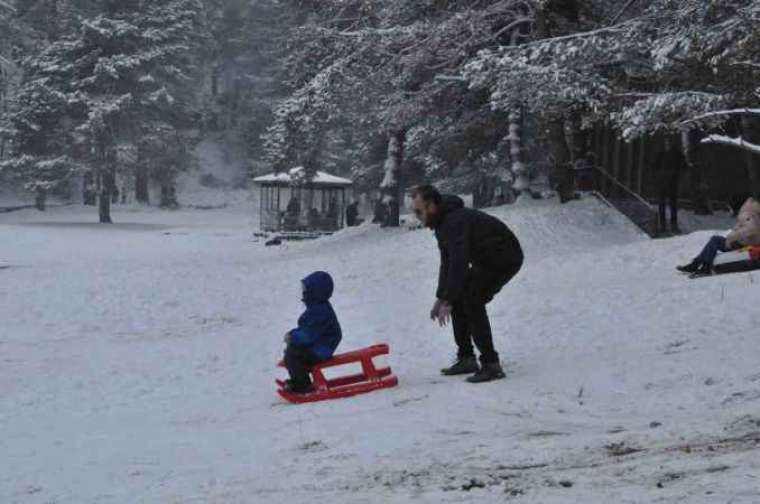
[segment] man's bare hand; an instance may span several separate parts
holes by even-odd
[[[441,303],[436,317],[440,326],[443,327],[447,326],[448,323],[451,318],[451,313],[452,309],[450,303],[443,301]]]
[[[438,313],[440,309],[440,307],[443,302],[441,299],[437,299],[434,304],[430,311],[430,319],[432,320],[436,320],[438,316]]]

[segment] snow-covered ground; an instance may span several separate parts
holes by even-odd
[[[688,233],[703,230],[717,230],[722,233],[724,233],[733,227],[736,221],[736,217],[727,209],[716,208],[712,215],[698,215],[691,211],[683,210],[679,210],[679,226],[683,232]]]
[[[0,207],[15,207],[33,204],[34,202],[32,198],[31,203],[29,199],[25,200],[19,198],[16,194],[9,191],[4,191],[0,188]]]
[[[438,255],[429,231],[383,230],[368,225],[316,241],[268,248],[252,236],[256,217],[239,208],[169,212],[115,208],[115,226],[93,226],[93,208],[66,207],[44,215],[29,210],[0,216],[0,262],[11,267],[0,270],[0,504],[360,502],[644,503],[665,502],[757,504],[760,500],[760,274],[742,274],[690,281],[674,272],[673,265],[691,257],[710,235],[709,231],[667,240],[649,241],[621,217],[592,199],[561,206],[532,201],[496,211],[514,228],[526,246],[527,265],[490,307],[496,340],[508,370],[508,380],[477,386],[437,375],[454,351],[451,335],[428,322]],[[398,388],[346,400],[305,406],[282,405],[273,391],[283,336],[301,311],[298,280],[315,269],[330,270],[337,282],[334,304],[345,331],[344,350],[382,341],[392,344],[391,363],[402,383]]]

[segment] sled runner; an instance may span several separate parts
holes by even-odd
[[[393,375],[390,367],[378,368],[373,364],[373,357],[389,354],[389,346],[384,343],[355,351],[334,356],[331,360],[318,364],[311,369],[312,380],[315,391],[307,394],[295,394],[282,390],[285,382],[281,380],[276,380],[278,387],[278,394],[287,401],[293,403],[306,403],[327,400],[345,398],[382,389],[398,386],[398,378]],[[361,373],[334,378],[327,380],[322,370],[352,363],[361,363],[362,369]],[[280,361],[279,366],[284,368],[284,363]]]
[[[757,246],[753,247],[746,247],[740,250],[732,252],[728,252],[720,255],[716,260],[713,266],[713,270],[715,274],[719,274],[745,272],[760,269],[760,247]]]

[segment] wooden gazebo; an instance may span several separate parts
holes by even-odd
[[[260,227],[262,231],[273,232],[333,232],[345,226],[345,210],[349,200],[353,184],[351,180],[319,171],[309,179],[303,167],[296,167],[287,172],[275,173],[255,178],[254,183],[258,186],[260,194]]]

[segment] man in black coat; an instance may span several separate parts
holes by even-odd
[[[687,166],[687,162],[679,143],[667,136],[664,141],[664,149],[658,153],[655,161],[656,177],[655,177],[658,193],[659,222],[660,232],[665,232],[667,228],[666,210],[669,206],[670,213],[670,225],[672,234],[680,234],[678,222],[678,206],[680,178]]]
[[[358,201],[354,201],[348,205],[346,209],[346,225],[349,227],[353,227],[357,225],[358,211]]]
[[[467,380],[472,383],[485,382],[505,377],[498,355],[494,347],[491,329],[485,305],[519,272],[523,262],[523,253],[518,239],[502,221],[481,211],[465,208],[462,199],[450,195],[442,196],[433,186],[420,186],[412,193],[414,211],[418,218],[428,227],[434,230],[440,250],[440,267],[436,301],[429,316],[444,326],[451,317],[455,340],[458,348],[457,360],[452,366],[441,370],[446,376],[475,373]],[[473,342],[481,354],[479,367],[474,351]]]

